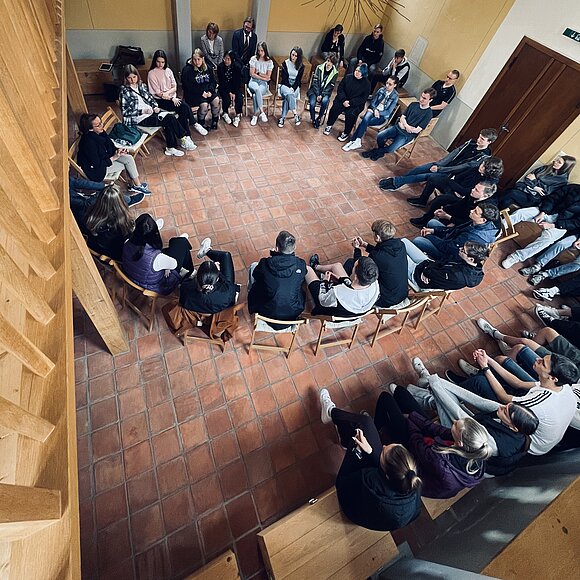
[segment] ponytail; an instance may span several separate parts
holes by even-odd
[[[422,481],[416,474],[417,467],[415,459],[404,446],[398,444],[391,448],[381,462],[381,466],[393,488],[400,493],[407,494],[420,488]]]

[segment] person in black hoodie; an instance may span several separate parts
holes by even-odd
[[[377,423],[378,411],[374,422],[369,415],[351,413],[337,408],[332,401],[328,389],[321,389],[320,396],[322,409],[321,418],[323,423],[334,422],[340,437],[341,444],[346,450],[345,458],[337,475],[336,484],[337,495],[342,511],[352,522],[365,528],[380,531],[387,531],[402,528],[419,516],[421,506],[420,495],[421,481],[417,474],[418,469],[414,457],[400,444],[383,445],[379,433],[381,425]]]
[[[243,99],[241,88],[241,72],[234,62],[235,54],[233,51],[228,51],[224,56],[223,61],[217,66],[218,86],[218,91],[222,101],[222,108],[223,112],[222,119],[228,124],[233,124],[234,127],[238,127],[242,113]],[[229,112],[232,105],[235,107],[235,115],[233,119],[230,117]]]
[[[345,64],[344,50],[345,44],[345,38],[343,32],[343,28],[342,24],[338,24],[326,34],[320,50],[323,60],[326,60],[331,53],[337,54],[338,60],[338,68],[343,67]]]
[[[211,238],[204,238],[196,258],[201,259],[207,256],[209,260],[202,262],[195,275],[185,278],[181,284],[179,304],[185,309],[204,314],[214,314],[233,306],[236,296],[235,272],[232,257],[230,252],[211,249]]]
[[[359,115],[362,111],[366,102],[367,96],[370,89],[370,84],[368,78],[368,66],[364,63],[357,66],[353,73],[346,75],[338,87],[337,95],[329,112],[326,126],[324,130],[324,135],[329,135],[336,120],[341,113],[345,113],[345,121],[344,130],[337,139],[345,142],[348,138],[354,126]]]
[[[379,277],[380,296],[375,305],[382,308],[392,307],[402,307],[408,302],[407,259],[406,249],[401,239],[394,237],[396,232],[394,225],[386,220],[376,220],[371,224],[375,245],[367,243],[359,235],[352,240],[354,251],[354,256],[345,263],[345,270],[350,273],[354,264],[362,255],[361,249],[365,249],[378,267]]]
[[[373,74],[383,55],[384,49],[383,34],[383,27],[380,23],[375,25],[372,33],[364,38],[357,51],[357,56],[350,59],[350,69],[352,70],[357,64],[366,63],[369,68],[369,75]]]
[[[460,249],[458,258],[444,259],[434,261],[430,259],[407,239],[402,239],[407,251],[408,265],[408,278],[410,285],[418,290],[431,289],[453,290],[477,286],[483,279],[483,265],[490,253],[489,246],[470,241],[466,242]]]
[[[302,286],[304,281],[307,269],[305,261],[295,256],[296,239],[289,231],[281,231],[277,236],[275,249],[270,251],[270,257],[261,259],[258,263],[254,263],[250,268],[248,299],[248,309],[251,314],[258,313],[264,316],[280,320],[294,321],[303,312],[305,305],[305,292]],[[278,330],[286,326],[275,325]]]

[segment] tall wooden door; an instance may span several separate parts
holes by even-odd
[[[482,128],[493,127],[498,129],[498,138],[493,147],[494,154],[503,159],[505,170],[500,187],[511,186],[528,169],[555,140],[580,112],[580,65],[528,38],[524,37],[484,97],[454,141],[454,147],[477,135]]]

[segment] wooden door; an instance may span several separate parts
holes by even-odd
[[[493,127],[498,128],[498,138],[493,147],[493,153],[504,160],[505,171],[499,186],[504,187],[513,185],[555,140],[580,112],[580,65],[530,39],[524,37],[484,97],[454,141],[454,147],[477,135],[482,128]]]

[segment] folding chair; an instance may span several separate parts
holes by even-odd
[[[305,319],[300,319],[292,321],[284,321],[265,317],[256,313],[254,315],[254,325],[249,349],[258,349],[284,352],[288,358],[293,348],[299,330],[301,326],[309,322]],[[282,334],[292,334],[292,338],[289,347],[279,346],[275,338],[276,345],[270,345],[255,343],[255,338],[257,332],[262,333],[270,333],[275,335]],[[287,327],[279,330],[272,328],[271,324],[288,325]]]
[[[410,316],[414,311],[420,311],[412,328],[416,329],[423,320],[430,303],[430,298],[427,296],[417,297],[415,294],[410,300],[407,299],[407,305],[397,308],[384,308],[376,307],[374,313],[378,319],[377,326],[373,334],[371,341],[371,348],[374,347],[376,341],[385,336],[395,333],[400,334],[405,327]],[[381,332],[381,327],[395,316],[401,316],[402,318],[399,325],[391,325]]]
[[[350,349],[357,335],[360,326],[368,315],[373,314],[372,310],[364,314],[358,316],[348,317],[338,317],[326,315],[322,315],[302,314],[305,318],[318,320],[321,322],[321,326],[317,341],[314,350],[315,356],[318,352],[319,348],[327,348],[332,346],[336,346],[344,344],[348,345],[348,349]],[[322,343],[323,336],[326,330],[340,330],[352,327],[352,333],[350,338],[336,340],[324,343]]]
[[[263,100],[265,107],[267,116],[274,113],[270,113],[270,108],[273,107],[274,96],[271,91],[270,84],[269,82],[268,87],[268,92],[263,96]],[[252,99],[252,94],[249,89],[248,85],[244,85],[244,115],[248,117],[248,104]]]
[[[148,327],[148,331],[151,332],[155,318],[155,311],[157,299],[163,295],[154,291],[143,288],[128,278],[121,269],[119,265],[116,261],[111,260],[112,265],[116,275],[121,283],[121,289],[119,299],[122,309],[127,304],[132,310],[143,318],[146,322]],[[135,304],[128,299],[128,287],[136,290],[150,302],[149,313],[144,312]],[[113,284],[112,300],[117,296],[117,290]]]
[[[410,142],[396,150],[394,154],[397,160],[395,163],[397,166],[403,159],[410,158],[417,143],[420,138],[428,137],[431,133],[437,123],[439,117],[432,119],[424,130],[419,133],[417,137]]]

